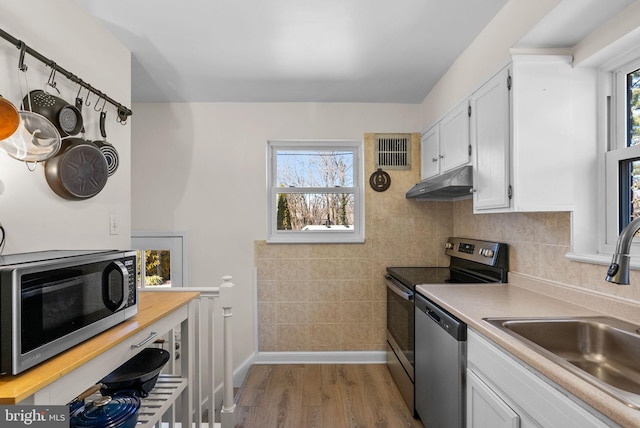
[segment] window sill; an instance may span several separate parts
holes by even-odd
[[[572,261],[593,264],[608,266],[611,264],[612,254],[588,253],[579,253],[569,252],[565,254],[567,258]],[[634,270],[640,270],[640,257],[636,256],[634,257],[632,256],[630,264],[630,268]]]
[[[333,237],[310,237],[307,239],[303,239],[298,237],[294,238],[281,237],[271,238],[266,240],[266,244],[362,244],[366,241],[360,237],[355,237],[351,239],[347,239],[343,238],[337,240],[335,236]]]
[[[596,253],[579,253],[569,252],[565,254],[569,260],[579,262],[602,265],[606,265],[608,266],[611,262],[611,255],[608,255]]]

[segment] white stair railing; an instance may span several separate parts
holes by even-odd
[[[231,428],[235,427],[235,408],[233,388],[233,370],[231,321],[233,304],[232,295],[233,284],[229,275],[223,278],[223,283],[220,287],[220,301],[223,311],[224,335],[224,345],[223,349],[224,359],[223,364],[224,368],[223,381],[223,402],[221,412],[221,428]],[[213,347],[210,354],[213,355]]]
[[[145,291],[178,292],[183,292],[187,291],[200,293],[195,306],[196,319],[194,331],[193,358],[192,383],[187,387],[192,389],[193,405],[192,413],[194,421],[193,425],[197,428],[208,427],[233,428],[235,425],[235,406],[233,394],[233,373],[231,325],[232,309],[233,305],[232,294],[233,285],[231,276],[224,276],[222,284],[218,287],[187,287],[161,288],[147,287]],[[222,392],[223,400],[220,412],[221,423],[213,424],[216,415],[215,402],[216,391],[215,376],[215,324],[221,322],[216,313],[217,307],[222,307],[223,335],[223,373]],[[175,360],[173,358],[169,369],[172,373],[176,372]],[[172,409],[169,426],[173,426],[175,420],[175,413]],[[170,349],[175,350],[175,344],[172,336],[169,340]]]

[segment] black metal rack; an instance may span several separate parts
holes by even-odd
[[[1,29],[0,30],[0,37],[1,37],[21,50],[19,67],[24,71],[23,66],[24,54],[27,53],[49,67],[54,71],[61,74],[71,81],[77,84],[98,96],[100,101],[108,102],[117,108],[118,121],[124,123],[128,117],[132,115],[132,110],[111,98],[101,91],[97,89],[74,74],[61,67],[54,61],[49,59],[20,40]]]

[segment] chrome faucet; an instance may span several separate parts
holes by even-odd
[[[621,232],[618,238],[614,255],[613,256],[612,261],[607,271],[606,281],[619,284],[629,284],[629,272],[630,256],[629,254],[632,241],[635,234],[640,228],[640,216],[629,223]]]

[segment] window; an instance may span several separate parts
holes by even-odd
[[[363,156],[362,142],[356,141],[269,141],[268,146],[268,243],[339,243],[355,243],[364,241],[363,174],[362,162]]]
[[[611,73],[611,94],[609,106],[609,150],[606,155],[606,205],[607,231],[606,244],[614,244],[620,232],[627,224],[640,215],[640,59],[626,64]]]
[[[138,287],[182,287],[185,282],[184,257],[185,235],[174,233],[161,233],[137,232],[132,234],[132,247],[138,251],[138,274],[137,283]]]

